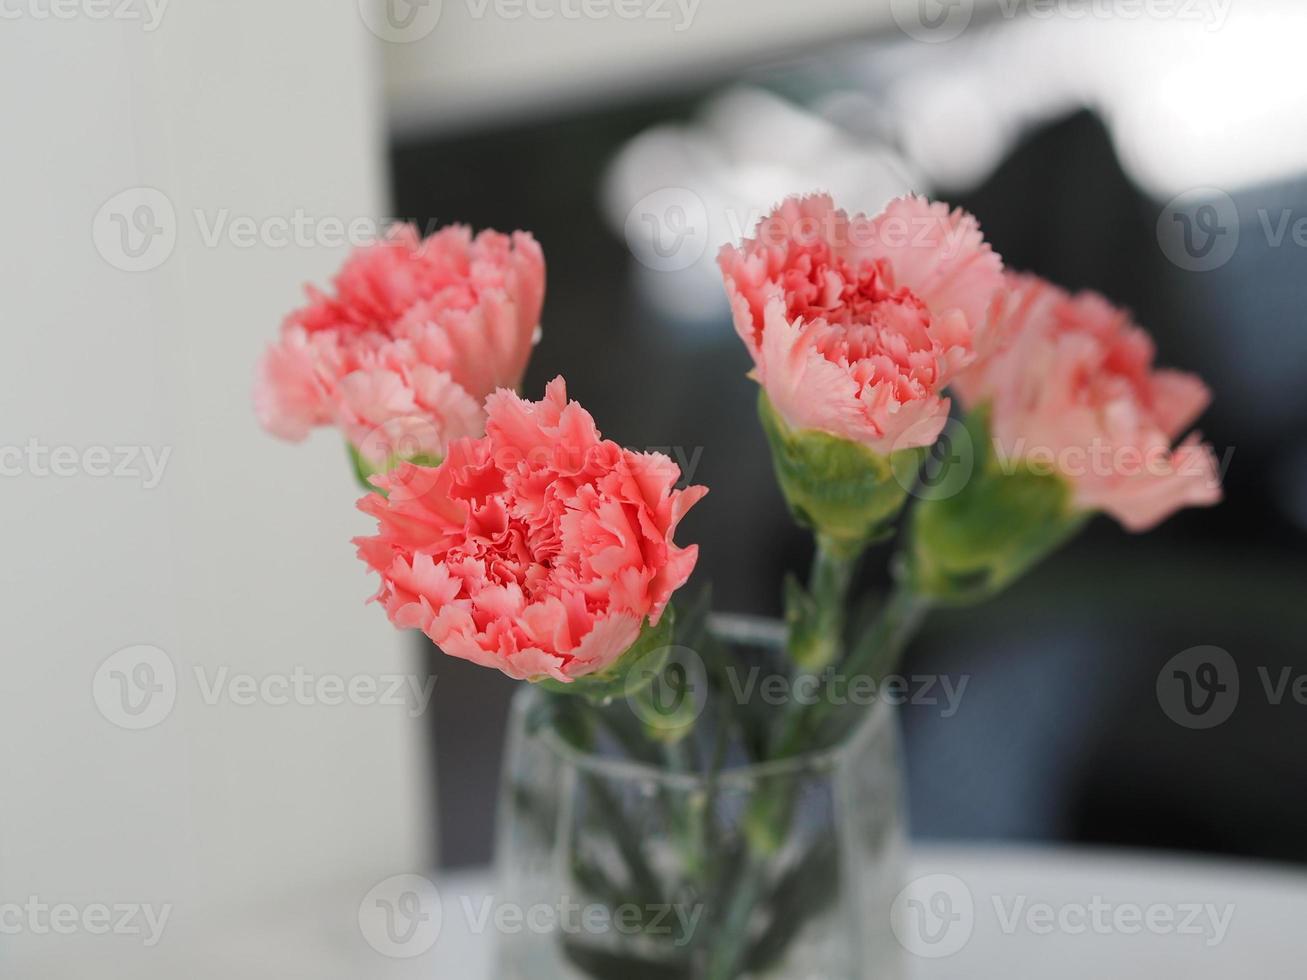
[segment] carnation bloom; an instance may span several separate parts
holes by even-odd
[[[951,378],[974,357],[974,335],[1002,284],[1001,262],[984,241],[973,217],[914,196],[895,200],[877,218],[845,215],[826,194],[785,200],[740,247],[725,246],[719,257],[736,327],[755,363],[755,373],[773,408],[791,429],[820,431],[861,444],[881,454],[933,444],[948,417],[949,402],[941,393]]]
[[[1201,380],[1188,373],[1153,368],[1155,348],[1148,334],[1096,293],[1073,296],[1034,276],[1011,275],[1009,293],[998,314],[1005,345],[964,373],[953,387],[965,405],[988,404],[992,439],[1001,466],[1021,462],[1033,472],[1052,471],[1072,485],[1072,504],[1082,510],[1107,512],[1132,531],[1145,531],[1182,507],[1215,504],[1222,496],[1213,450],[1193,434],[1175,447],[1175,441],[1206,408],[1211,395]]]
[[[360,557],[382,576],[377,598],[397,627],[420,629],[448,654],[496,668],[515,678],[569,681],[608,669],[638,638],[645,621],[656,626],[672,593],[688,580],[697,560],[697,546],[676,547],[673,531],[686,511],[707,492],[703,487],[674,490],[680,471],[666,455],[633,453],[601,437],[591,416],[577,403],[568,401],[563,378],[557,378],[539,403],[526,402],[509,390],[499,390],[488,398],[486,437],[455,441],[440,466],[431,470],[406,463],[372,482],[385,493],[364,497],[358,506],[380,522],[377,536],[357,539]]]
[[[308,304],[286,317],[280,341],[268,350],[260,365],[255,394],[256,413],[266,429],[282,438],[298,442],[315,426],[335,425],[372,465],[384,465],[390,457],[439,456],[452,439],[482,434],[484,400],[496,387],[520,384],[538,327],[544,292],[544,261],[540,247],[529,234],[484,231],[474,237],[466,226],[448,226],[424,241],[412,225],[396,225],[382,242],[355,251],[335,278],[334,296],[308,287]]]

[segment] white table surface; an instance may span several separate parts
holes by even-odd
[[[949,957],[933,959],[905,954],[910,980],[1301,980],[1307,975],[1307,872],[1266,865],[1134,852],[1027,848],[929,847],[917,849],[910,862],[909,879],[926,879],[925,904],[942,890],[951,894],[950,917],[961,916],[930,953],[956,946]],[[379,876],[369,874],[315,884],[298,883],[277,894],[252,894],[236,907],[204,911],[178,906],[158,947],[146,948],[133,936],[6,936],[0,947],[0,977],[4,980],[233,980],[493,980],[494,925],[478,925],[486,911],[507,904],[486,873],[435,876],[434,931],[411,958],[382,955],[376,943],[384,938],[374,917],[365,930],[363,915],[376,911]],[[1204,910],[1208,906],[1229,919],[1219,934]],[[1150,913],[1161,927],[1150,932],[1143,922]],[[1182,929],[1190,907],[1200,913]]]
[[[1307,873],[1271,865],[1156,855],[1130,851],[1017,848],[927,847],[916,849],[910,865],[909,880],[927,878],[925,898],[944,888],[953,893],[955,921],[944,941],[961,948],[943,959],[906,954],[911,977],[926,980],[1023,980],[1170,980],[1302,980],[1307,974]],[[462,909],[490,897],[492,883],[486,874],[459,874],[436,880],[446,909],[440,939],[431,952],[434,978],[491,980],[492,934],[474,934]],[[970,934],[965,936],[968,923],[959,881],[971,895]]]

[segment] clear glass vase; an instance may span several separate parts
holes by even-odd
[[[621,700],[592,712],[611,712],[617,721],[577,716],[570,697],[527,687],[515,699],[501,800],[497,845],[498,901],[512,907],[514,928],[498,930],[498,980],[656,980],[717,980],[750,977],[784,980],[897,980],[901,975],[898,946],[890,927],[890,907],[900,887],[903,830],[897,721],[889,704],[863,706],[855,722],[831,745],[761,764],[731,759],[737,749],[711,724],[712,703],[696,705],[695,746],[666,738],[618,746],[594,732],[642,713]],[[760,671],[783,668],[781,627],[768,621],[736,617],[714,621],[713,633],[745,679],[730,687],[736,708],[774,727],[787,709],[761,681]]]

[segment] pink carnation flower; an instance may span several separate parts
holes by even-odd
[[[941,390],[974,356],[974,332],[984,324],[987,309],[1002,285],[1001,261],[983,240],[973,217],[914,196],[895,200],[875,219],[836,210],[829,195],[785,200],[740,247],[725,246],[719,257],[736,327],[755,363],[754,377],[762,384],[773,407],[792,429],[821,431],[866,445],[880,454],[932,444],[947,420],[949,405]]]
[[[314,426],[335,425],[370,462],[380,465],[392,456],[441,455],[449,441],[483,432],[483,401],[496,387],[520,384],[533,344],[543,303],[545,270],[541,248],[529,234],[483,231],[474,238],[466,226],[448,226],[424,241],[412,225],[398,225],[379,243],[355,251],[336,277],[334,296],[308,287],[308,304],[286,317],[280,342],[270,347],[260,365],[254,405],[263,427],[282,438],[299,442]]]
[[[990,404],[992,437],[1002,465],[1024,462],[1033,472],[1054,472],[1071,482],[1077,507],[1107,512],[1132,531],[1145,531],[1182,507],[1212,505],[1222,498],[1214,451],[1194,434],[1175,447],[1174,443],[1208,405],[1211,395],[1201,380],[1191,374],[1153,368],[1155,348],[1148,334],[1096,293],[1072,295],[1034,276],[1010,275],[1010,291],[998,316],[1005,345],[960,376],[953,388],[965,405]]]
[[[590,415],[577,403],[568,401],[563,378],[557,378],[539,403],[527,402],[505,389],[487,399],[487,436],[453,442],[441,466],[430,470],[407,463],[372,482],[390,495],[370,494],[358,506],[380,522],[377,536],[357,539],[360,557],[382,576],[377,598],[397,627],[420,629],[448,654],[498,669],[517,679],[551,678],[564,682],[607,669],[636,641],[646,620],[656,625],[672,593],[686,582],[697,561],[697,547],[675,547],[672,536],[681,517],[708,491],[703,487],[673,490],[680,469],[665,455],[635,453],[601,438]]]

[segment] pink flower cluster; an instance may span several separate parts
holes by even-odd
[[[753,239],[723,249],[719,257],[736,327],[754,360],[755,374],[774,408],[791,428],[823,431],[865,445],[882,454],[933,444],[947,420],[949,403],[942,390],[974,357],[975,332],[984,325],[989,305],[1002,286],[1002,267],[970,215],[914,197],[898,199],[875,219],[838,211],[828,195],[788,199],[760,223]]]
[[[1071,482],[1077,507],[1109,513],[1131,531],[1145,531],[1182,507],[1212,505],[1222,498],[1214,451],[1193,434],[1175,447],[1174,443],[1207,407],[1211,395],[1201,380],[1188,373],[1153,368],[1154,343],[1129,317],[1093,292],[1072,296],[1035,276],[1011,275],[1004,303],[997,314],[1005,344],[962,375],[953,386],[964,404],[989,406],[992,437],[1001,462],[1054,472]]]
[[[260,365],[254,401],[260,422],[274,435],[298,442],[315,426],[334,425],[375,466],[393,457],[440,457],[451,440],[483,432],[483,400],[498,386],[514,387],[521,382],[539,324],[546,282],[542,250],[529,234],[485,231],[474,237],[467,227],[450,225],[424,241],[412,225],[395,226],[384,241],[357,251],[338,274],[332,296],[309,287],[309,303],[286,318],[279,343],[268,350]]]
[[[516,395],[538,328],[545,287],[544,256],[532,236],[445,228],[424,242],[410,226],[398,226],[383,243],[355,252],[336,278],[333,295],[310,289],[308,304],[290,315],[260,366],[255,405],[263,425],[285,439],[302,440],[314,426],[335,425],[379,474],[359,507],[377,519],[378,534],[356,540],[360,556],[382,579],[376,597],[396,627],[420,629],[446,652],[521,679],[569,681],[606,671],[654,624],[697,564],[698,549],[674,544],[676,525],[707,489],[674,489],[681,472],[666,455],[632,452],[602,438],[591,416],[568,397],[561,377],[534,404]],[[792,430],[822,432],[886,454],[933,444],[948,419],[950,387],[967,408],[987,411],[998,464],[1006,470],[1044,468],[1069,484],[1076,509],[1109,513],[1131,530],[1145,530],[1181,507],[1215,503],[1221,494],[1214,454],[1196,435],[1174,444],[1208,404],[1208,389],[1194,376],[1154,368],[1153,342],[1124,314],[1093,293],[1073,296],[1035,277],[1006,274],[972,216],[914,197],[895,200],[877,217],[848,216],[820,195],[784,201],[741,246],[723,248],[719,258],[734,321],[772,408]]]
[[[657,623],[672,593],[686,581],[697,562],[697,546],[676,547],[672,536],[682,516],[708,491],[703,487],[673,490],[680,469],[662,454],[639,454],[602,439],[590,414],[567,398],[563,379],[556,379],[538,404],[503,389],[488,398],[486,437],[454,441],[440,467],[432,469],[406,464],[372,480],[382,492],[364,497],[359,507],[379,520],[379,534],[356,540],[361,558],[382,576],[377,598],[397,627],[421,629],[447,654],[499,669],[513,678],[569,681],[607,669],[636,641],[645,622]]]
[[[1194,435],[1173,449],[1173,443],[1206,407],[1210,395],[1200,379],[1180,372],[1153,369],[1153,343],[1128,317],[1092,293],[1073,297],[1034,277],[1007,275],[971,216],[913,197],[894,200],[878,217],[848,216],[821,196],[786,199],[739,248],[725,247],[719,259],[736,327],[755,363],[754,375],[774,408],[792,429],[815,430],[856,442],[880,454],[934,443],[951,408],[944,389],[951,387],[968,407],[988,404],[997,449],[1005,465],[1041,465],[1072,484],[1077,507],[1108,512],[1131,530],[1145,530],[1181,507],[1215,503],[1221,495],[1213,452]]]

